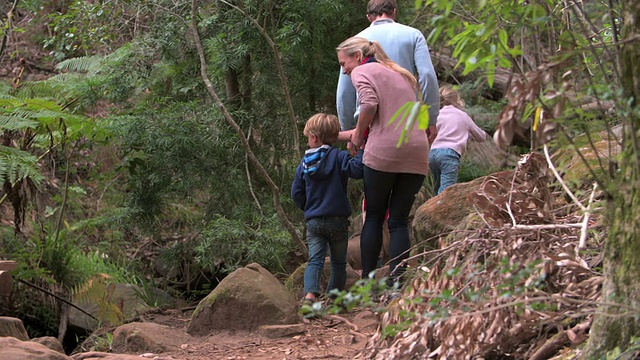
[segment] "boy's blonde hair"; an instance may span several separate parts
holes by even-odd
[[[334,115],[322,113],[318,113],[309,118],[306,123],[303,134],[308,137],[312,134],[317,136],[323,144],[331,145],[337,141],[340,129],[340,124],[338,118]]]
[[[440,108],[449,105],[453,106],[461,110],[465,110],[465,102],[460,96],[457,90],[453,89],[453,87],[449,85],[444,85],[439,88],[440,102]]]

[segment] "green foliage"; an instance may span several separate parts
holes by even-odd
[[[458,183],[468,182],[480,177],[488,175],[495,170],[488,167],[483,167],[480,165],[473,163],[465,159],[461,160],[459,169],[458,178]]]
[[[640,352],[640,338],[633,335],[629,341],[629,345],[624,349],[616,348],[607,352],[605,356],[602,357],[603,360],[616,360],[629,359],[636,358]]]
[[[205,269],[215,269],[221,265],[225,274],[250,263],[257,262],[271,272],[282,272],[284,268],[284,261],[292,246],[289,234],[285,232],[276,216],[250,220],[237,218],[233,219],[217,216],[208,222],[198,237],[195,239],[196,243],[192,245],[195,262]]]
[[[524,53],[518,44],[510,41],[509,34],[517,34],[521,30],[529,27],[543,24],[547,19],[545,9],[536,2],[526,3],[522,1],[510,2],[495,0],[475,0],[462,3],[458,1],[426,0],[416,2],[417,7],[431,7],[440,13],[431,19],[433,28],[427,39],[431,42],[435,42],[442,36],[447,39],[447,44],[453,47],[453,57],[458,59],[458,65],[464,64],[464,75],[468,74],[477,69],[484,69],[489,85],[493,86],[494,78],[497,67],[510,68],[515,58]]]
[[[122,166],[129,174],[129,196],[127,200],[130,221],[143,228],[157,229],[160,223],[169,228],[190,228],[216,213],[230,214],[232,209],[227,204],[238,203],[237,197],[244,192],[247,181],[244,171],[244,154],[236,146],[236,142],[214,110],[203,111],[201,103],[195,102],[168,106],[161,111],[155,110],[139,112],[137,117],[127,116],[113,118],[114,128],[122,142],[123,160]],[[212,176],[214,171],[225,176]]]
[[[103,324],[110,326],[117,326],[122,325],[124,318],[123,309],[113,302],[111,298],[115,288],[115,284],[112,278],[105,274],[98,274],[93,276],[85,282],[76,286],[72,289],[72,293],[76,301],[80,303],[95,304],[98,310],[96,318]]]
[[[429,106],[419,102],[407,102],[396,111],[389,120],[387,126],[397,122],[396,129],[401,126],[404,126],[397,144],[398,148],[404,143],[408,142],[409,132],[417,125],[421,129],[426,129],[429,124],[429,117],[428,110]]]
[[[109,1],[96,3],[78,0],[73,0],[64,8],[48,14],[45,23],[48,27],[51,35],[43,40],[43,48],[49,51],[52,57],[58,61],[75,56],[81,56],[98,51],[110,51],[113,44],[118,44],[132,35],[130,21],[140,21],[132,18],[136,12],[141,15],[146,7],[142,4],[126,1]]]
[[[398,285],[397,283],[392,286],[388,286],[388,278],[375,279],[373,271],[367,279],[360,279],[350,289],[343,291],[333,290],[328,294],[330,299],[327,306],[323,306],[322,302],[316,302],[312,304],[305,304],[300,308],[299,313],[306,318],[310,318],[322,316],[330,314],[337,314],[343,312],[350,312],[357,308],[368,308],[377,313],[386,311],[384,305],[381,301],[385,296],[387,297],[393,292],[398,290]]]
[[[109,352],[112,350],[113,340],[113,332],[105,332],[104,334],[98,335],[92,335],[90,340],[91,340],[92,347],[95,351],[100,352]]]

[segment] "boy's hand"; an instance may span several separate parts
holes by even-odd
[[[347,144],[347,149],[349,152],[351,156],[355,156],[357,152],[357,149],[354,144],[350,141],[348,141]]]

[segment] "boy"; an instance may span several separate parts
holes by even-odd
[[[362,149],[353,157],[345,150],[340,150],[332,145],[337,141],[340,128],[339,119],[333,115],[320,113],[311,117],[305,125],[304,134],[307,138],[309,147],[296,171],[290,194],[298,207],[304,211],[307,230],[306,236],[309,248],[309,260],[304,276],[304,303],[309,304],[314,303],[320,294],[320,278],[323,271],[325,255],[328,247],[330,251],[331,274],[327,292],[333,289],[344,290],[346,282],[346,263],[349,219],[351,208],[346,194],[348,178],[363,179]]]

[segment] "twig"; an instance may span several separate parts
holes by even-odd
[[[326,317],[334,320],[343,322],[349,326],[352,327],[353,330],[357,332],[359,330],[358,326],[352,323],[348,320],[340,316],[336,315],[329,315]]]
[[[369,336],[366,335],[359,332],[353,330],[349,330],[349,334],[360,337],[367,340],[369,339]]]
[[[601,312],[600,314],[612,317],[617,317],[632,316],[629,312],[636,315],[640,313],[639,309],[619,303],[603,302],[587,300],[582,300],[563,297],[559,295],[541,296],[513,301],[475,311],[466,312],[461,314],[457,314],[447,317],[447,320],[466,318],[472,316],[484,314],[496,311],[502,309],[535,302],[544,301],[555,301],[579,304],[583,304],[587,303],[596,306],[603,306],[616,307],[629,311],[626,313],[613,314]]]
[[[561,185],[564,190],[569,196],[583,211],[587,211],[587,209],[577,198],[571,191],[567,186],[556,169],[551,160],[548,150],[548,146],[545,144],[543,147],[544,153],[549,167],[558,181]]]
[[[583,221],[581,229],[581,234],[579,242],[578,249],[583,249],[586,245],[586,240],[587,236],[588,224],[592,209],[591,210],[594,199],[596,190],[598,185],[595,182],[593,185],[593,190],[590,197],[587,208],[585,212]]]
[[[254,191],[251,179],[251,175],[249,169],[249,159],[248,155],[245,154],[245,170],[247,178],[249,191],[255,202],[263,218],[264,216],[261,205]],[[247,142],[251,136],[252,129],[251,125],[247,133]]]
[[[69,301],[39,286],[21,279],[16,279],[17,281],[34,288],[47,294],[55,298],[60,301],[61,301],[78,310],[81,312],[97,321],[100,321],[96,317],[81,308]]]
[[[512,221],[513,228],[517,226],[516,220],[511,210],[511,206],[510,205],[512,200],[512,196],[515,183],[515,181],[517,173],[517,168],[513,173],[513,177],[511,183],[511,187],[509,193],[509,199],[505,204],[509,215]]]
[[[584,224],[580,223],[572,223],[568,224],[553,224],[531,225],[515,225],[509,229],[522,230],[534,230],[553,229],[557,229],[578,228],[582,228]]]

